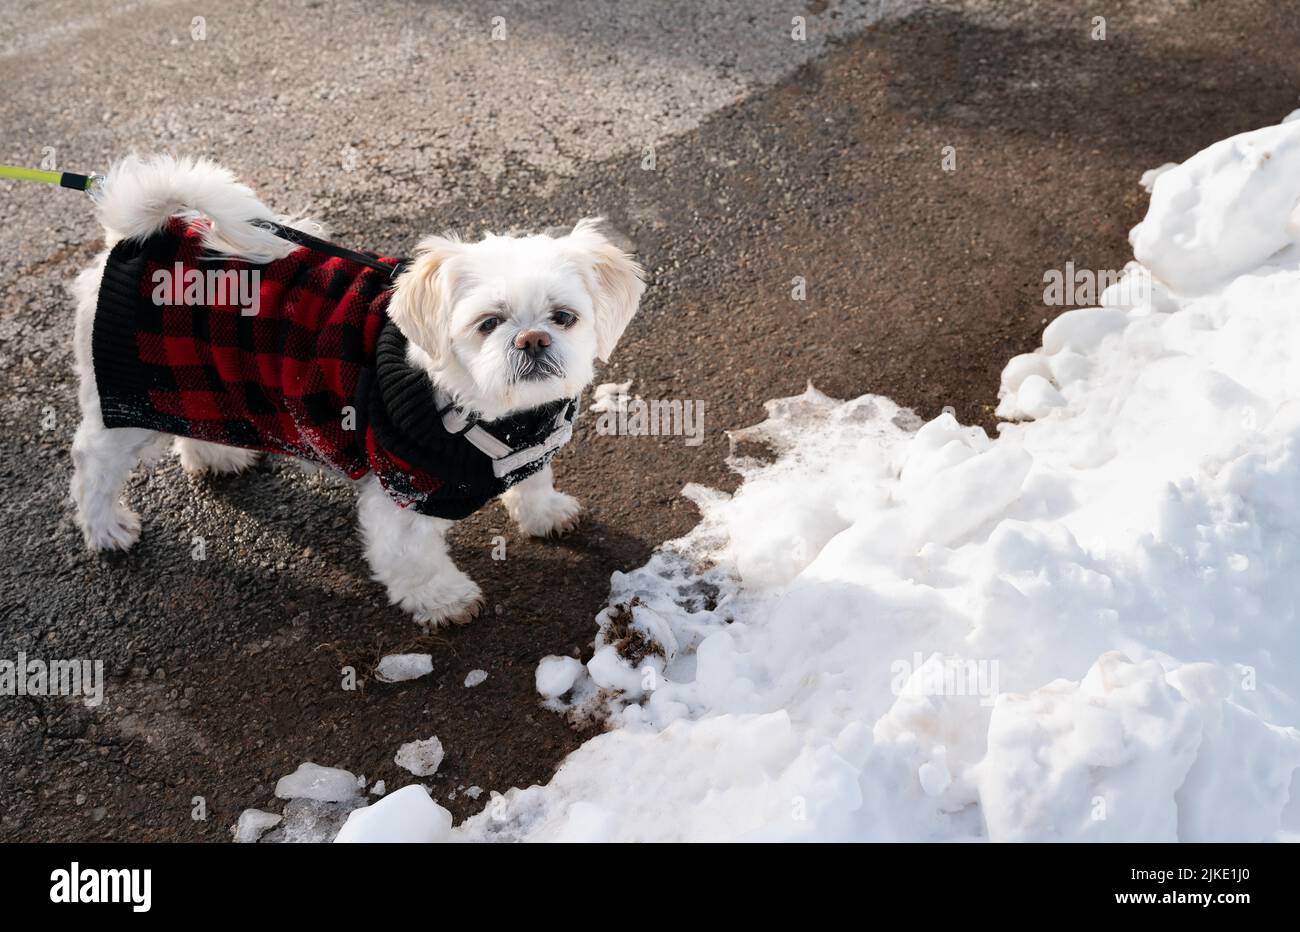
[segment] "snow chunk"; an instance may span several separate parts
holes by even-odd
[[[348,771],[337,768],[324,767],[311,762],[303,762],[295,772],[280,779],[275,787],[275,795],[282,799],[294,799],[303,798],[326,802],[340,802],[357,797],[360,793],[356,776]]]
[[[1149,193],[1153,190],[1156,179],[1169,170],[1178,167],[1178,163],[1171,162],[1167,162],[1153,169],[1148,170],[1141,175],[1140,184],[1143,189]]]
[[[952,779],[946,768],[942,762],[926,761],[918,770],[918,778],[922,787],[926,794],[932,797],[940,797],[951,784]]]
[[[255,843],[268,831],[280,823],[283,817],[277,814],[251,808],[243,811],[239,817],[236,825],[230,829],[236,843]]]
[[[535,675],[536,687],[539,694],[548,699],[558,697],[568,692],[584,669],[583,665],[577,658],[553,655],[545,657],[540,661]]]
[[[620,383],[602,383],[593,388],[593,398],[588,410],[593,413],[616,413],[626,408],[628,402],[631,380]]]
[[[1066,403],[1065,399],[1061,394],[1050,382],[1038,375],[1030,375],[1021,385],[1017,394],[1017,403],[1020,410],[1026,415],[1032,418],[1043,418],[1054,409],[1064,407]]]
[[[452,825],[452,816],[447,810],[433,801],[423,786],[412,784],[395,791],[372,805],[352,811],[335,839],[335,843],[430,843],[447,841]]]
[[[376,668],[376,677],[380,682],[391,683],[412,680],[431,673],[433,668],[432,655],[417,653],[387,655],[382,658]]]
[[[991,841],[1176,841],[1178,812],[1174,797],[1192,765],[1201,737],[1200,721],[1192,708],[1166,680],[1163,668],[1155,660],[1135,665],[1120,653],[1103,654],[1080,684],[1059,679],[1026,696],[1001,696],[988,729],[988,754],[979,768],[979,794]]]
[[[414,741],[402,745],[395,756],[395,763],[417,776],[429,776],[437,771],[444,758],[444,749],[439,739],[435,736],[428,739]]]
[[[1295,240],[1297,230],[1291,218],[1300,199],[1300,120],[1240,134],[1214,144],[1155,178],[1147,216],[1130,234],[1135,257],[1176,292],[1193,297],[1214,290],[1236,276],[1253,269]]]
[[[1237,670],[1235,677],[1221,667],[1208,664],[1187,664],[1170,673],[1169,681],[1195,706],[1202,720],[1202,738],[1197,757],[1177,795],[1180,840],[1199,842],[1251,842],[1271,839],[1290,799],[1290,785],[1300,762],[1300,731],[1268,724],[1232,700],[1234,683],[1244,671]]]
[[[1048,357],[1038,353],[1027,353],[1013,357],[1004,367],[1001,377],[1001,385],[1003,390],[1008,393],[1017,391],[1021,385],[1028,377],[1036,375],[1045,379],[1051,377]]]

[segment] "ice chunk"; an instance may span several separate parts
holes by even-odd
[[[444,756],[444,749],[439,739],[435,736],[428,739],[409,742],[401,746],[395,756],[395,763],[417,776],[426,776],[434,774],[442,763]]]
[[[376,679],[385,683],[391,683],[412,680],[431,673],[433,668],[431,654],[407,653],[383,656],[376,668]]]
[[[326,767],[310,762],[303,762],[295,772],[280,779],[275,787],[275,795],[282,799],[304,798],[328,802],[339,802],[357,797],[360,793],[356,776],[348,771],[337,768]]]
[[[309,843],[316,844],[329,842],[335,837],[351,810],[366,805],[363,796],[339,802],[328,802],[304,798],[292,799],[285,804],[283,815],[283,821],[261,838],[262,843]]]
[[[277,814],[251,808],[243,811],[240,815],[236,825],[230,829],[236,843],[252,843],[257,841],[268,831],[280,823],[283,817]]]

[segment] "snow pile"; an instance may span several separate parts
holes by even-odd
[[[995,440],[945,414],[925,424],[883,397],[837,402],[814,391],[768,404],[768,420],[742,434],[770,445],[775,461],[730,460],[745,481],[733,496],[688,486],[703,515],[698,527],[630,574],[615,574],[590,664],[549,657],[537,671],[538,690],[554,704],[600,706],[612,728],[573,752],[547,786],[512,790],[452,834],[469,839],[590,840],[752,839],[1261,840],[1300,831],[1300,803],[1290,802],[1300,759],[1300,572],[1300,258],[1290,224],[1300,192],[1300,121],[1224,141],[1154,178],[1150,212],[1132,236],[1137,257],[1151,270],[1152,288],[1108,288],[1100,307],[1067,312],[1045,330],[1042,350],[1010,361],[1004,373],[999,416],[1012,419]]]

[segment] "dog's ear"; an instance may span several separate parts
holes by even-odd
[[[388,309],[389,315],[409,341],[423,349],[431,358],[435,366],[443,365],[450,348],[450,316],[454,295],[453,260],[462,250],[462,243],[453,237],[429,236],[420,242],[407,270],[398,277],[395,290]]]
[[[601,218],[587,218],[579,221],[566,239],[578,250],[580,263],[588,274],[594,307],[597,354],[601,360],[606,362],[636,310],[645,287],[643,269],[633,258],[607,239],[600,231]]]

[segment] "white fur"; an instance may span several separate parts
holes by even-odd
[[[581,510],[580,502],[572,496],[554,489],[552,471],[549,464],[541,470],[517,484],[503,494],[501,500],[508,514],[523,533],[536,537],[549,537],[565,533],[573,529],[578,522]]]
[[[358,514],[367,557],[375,579],[387,587],[390,601],[411,614],[419,624],[434,626],[447,623],[465,623],[477,615],[484,601],[479,587],[452,563],[445,537],[453,522],[443,519],[423,516],[397,506],[375,478],[369,477],[362,481],[358,504]]]
[[[489,237],[472,244],[446,236],[422,240],[411,267],[397,280],[389,312],[410,341],[409,359],[462,404],[488,420],[579,393],[592,379],[594,357],[606,358],[634,313],[644,288],[641,268],[599,233],[596,220],[582,220],[567,237]],[[310,220],[278,217],[227,170],[207,160],[129,157],[109,172],[99,210],[109,247],[124,238],[148,236],[175,214],[202,214],[211,221],[204,243],[213,251],[263,262],[287,255],[295,247],[247,222],[270,218],[321,235],[321,227]],[[91,354],[91,333],[107,251],[76,278],[71,290],[78,306],[73,346],[83,420],[74,437],[72,493],[78,524],[90,549],[128,549],[140,535],[140,518],[121,502],[122,489],[135,465],[159,453],[169,437],[146,429],[107,429],[102,422]],[[452,563],[444,536],[453,523],[398,507],[374,477],[361,479],[358,518],[374,578],[386,585],[390,599],[425,625],[466,622],[479,612],[484,600],[478,586]],[[581,510],[576,499],[555,490],[549,466],[505,493],[502,502],[523,533],[544,537],[572,529]],[[238,472],[254,464],[257,453],[176,437],[174,446],[187,473]],[[528,364],[512,342],[525,331],[546,336],[546,357],[556,369],[527,380],[516,377]],[[501,321],[490,334],[478,329],[488,313]]]
[[[189,475],[197,477],[209,473],[217,475],[226,474],[236,474],[254,466],[259,458],[257,451],[225,446],[190,438],[176,437],[173,445],[183,470]]]
[[[251,189],[237,181],[230,171],[206,159],[128,156],[115,164],[108,173],[104,194],[98,206],[99,218],[107,234],[110,248],[119,238],[144,238],[165,224],[172,215],[201,213],[213,222],[204,244],[214,251],[264,263],[288,254],[294,246],[247,221],[281,219],[259,201]]]
[[[389,312],[410,341],[410,361],[428,371],[432,379],[464,404],[490,420],[560,398],[576,396],[592,379],[595,357],[606,359],[635,311],[644,288],[642,269],[597,231],[598,219],[585,219],[568,236],[488,237],[472,244],[447,236],[428,237],[419,244],[410,270],[397,281]],[[524,382],[510,380],[509,345],[518,334],[541,330],[551,339],[550,355],[565,369],[561,378]],[[550,318],[557,307],[576,315],[576,322],[565,329]],[[495,313],[503,322],[488,335],[477,332],[481,321]]]

